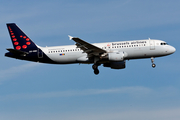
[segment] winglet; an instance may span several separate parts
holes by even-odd
[[[68,36],[71,41],[73,37],[69,35]]]

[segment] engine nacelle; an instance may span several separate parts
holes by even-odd
[[[111,52],[113,53],[108,53],[108,59],[111,61],[123,61],[124,59],[124,52]]]
[[[126,66],[126,62],[124,61],[120,61],[122,62],[116,62],[104,63],[103,66],[106,67],[110,67],[112,69],[124,69]]]

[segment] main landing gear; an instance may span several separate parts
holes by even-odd
[[[154,57],[151,57],[152,67],[155,68],[156,66],[156,64],[154,64]]]
[[[98,68],[99,64],[93,64],[92,68],[93,68],[95,76],[96,75],[100,74],[99,73],[99,72]]]

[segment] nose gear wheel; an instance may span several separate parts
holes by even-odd
[[[156,66],[156,64],[154,64],[154,57],[151,57],[152,67],[155,68]]]

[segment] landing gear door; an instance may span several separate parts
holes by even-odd
[[[150,46],[150,50],[155,50],[155,41],[153,40],[149,40]]]
[[[38,49],[38,58],[43,58],[43,53],[41,49]]]

